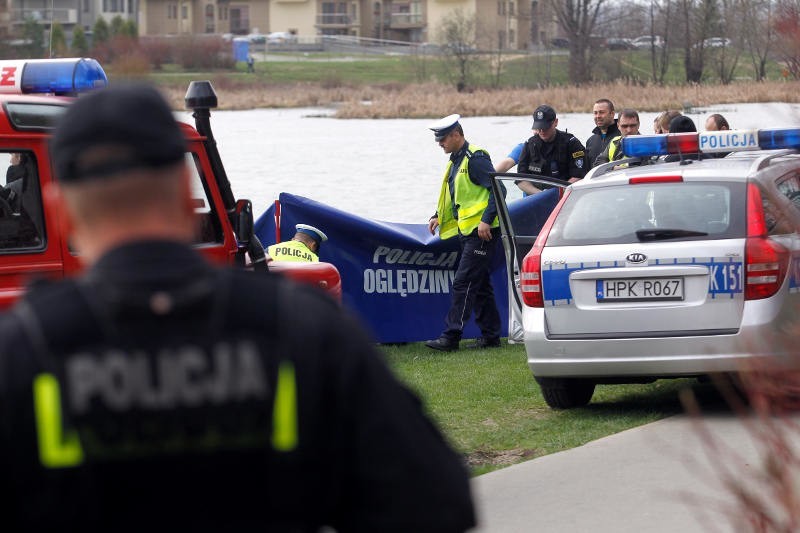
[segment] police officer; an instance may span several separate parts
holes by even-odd
[[[77,99],[61,120],[52,140],[53,168],[60,185],[46,195],[62,212],[73,243],[88,269],[82,277],[33,288],[0,323],[0,484],[3,531],[317,531],[328,525],[338,531],[463,531],[475,524],[467,474],[461,461],[422,412],[418,400],[393,377],[361,328],[316,290],[295,285],[279,277],[211,267],[189,245],[196,231],[183,135],[164,99],[152,87],[116,86]]]
[[[547,105],[540,105],[533,113],[533,125],[534,135],[528,139],[520,157],[518,168],[519,173],[540,175],[573,182],[583,178],[587,171],[585,163],[585,152],[584,147],[578,139],[571,134],[557,129],[558,121],[555,110]],[[517,185],[527,194],[535,194],[548,186],[534,186],[531,182],[518,181]]]
[[[441,240],[458,236],[461,249],[461,255],[453,283],[451,306],[445,320],[445,329],[439,338],[425,342],[426,347],[443,351],[453,351],[458,349],[464,326],[474,310],[476,323],[481,331],[481,335],[471,347],[478,348],[491,348],[500,346],[501,323],[490,279],[490,269],[498,241],[499,231],[496,202],[492,191],[489,173],[494,171],[488,152],[467,142],[457,114],[453,114],[429,125],[435,136],[436,141],[450,157],[445,171],[435,214],[429,220],[428,227],[431,234],[435,234],[438,227]]]
[[[296,232],[291,240],[269,246],[267,250],[268,256],[268,261],[303,262],[319,262],[318,254],[321,243],[327,240],[327,235],[320,230],[312,226],[305,224],[298,224],[295,226]]]

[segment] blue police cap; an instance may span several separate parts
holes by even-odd
[[[428,128],[434,132],[436,142],[440,141],[446,137],[458,124],[458,120],[462,117],[458,114],[452,114],[428,125]]]
[[[310,236],[316,241],[318,245],[322,242],[326,241],[328,238],[326,234],[317,228],[306,224],[297,224],[295,227],[297,232],[305,234]]]

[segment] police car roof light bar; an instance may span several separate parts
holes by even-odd
[[[102,67],[95,59],[87,58],[64,58],[66,59],[21,60],[0,61],[0,93],[9,94],[38,94],[73,95],[108,86],[108,79]]]
[[[674,154],[731,152],[738,151],[788,149],[800,149],[800,128],[781,128],[779,129],[745,130],[730,130],[694,133],[685,133],[629,136],[622,139],[622,149],[624,154],[629,157],[647,157]]]

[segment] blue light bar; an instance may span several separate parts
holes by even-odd
[[[775,149],[800,148],[800,128],[782,128],[784,129],[766,130],[758,130],[758,144],[764,149]]]
[[[642,135],[623,137],[621,147],[624,155],[630,157],[645,157],[662,155],[666,155],[669,153],[667,149],[667,135]]]
[[[70,58],[62,59],[11,61],[0,61],[0,93],[23,94],[39,94],[72,95],[108,86],[108,79],[100,64],[96,60],[89,58]]]
[[[629,157],[640,157],[659,156],[671,154],[708,153],[724,153],[740,151],[790,149],[800,149],[800,128],[781,128],[779,129],[745,130],[730,130],[693,133],[681,133],[671,134],[630,136],[622,139],[622,152]]]

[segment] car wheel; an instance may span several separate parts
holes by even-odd
[[[536,378],[546,402],[551,408],[558,409],[568,409],[587,405],[590,401],[595,389],[595,383],[589,380],[574,378]]]

